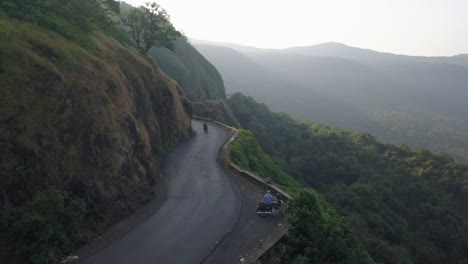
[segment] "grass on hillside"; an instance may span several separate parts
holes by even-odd
[[[54,125],[57,120],[56,111],[60,102],[57,95],[68,81],[72,82],[75,75],[79,76],[83,68],[117,58],[104,57],[98,52],[88,50],[60,34],[36,24],[16,20],[1,16],[0,21],[0,113],[0,123],[8,123],[8,118],[24,116],[23,111],[29,111],[28,119],[19,121],[34,127],[31,123],[40,122],[46,127]],[[0,254],[5,254],[22,256],[32,263],[55,263],[75,248],[82,240],[81,219],[86,212],[81,200],[59,188],[51,188],[45,191],[31,191],[31,199],[26,199],[25,204],[17,205],[13,208],[0,211]],[[2,179],[2,183],[20,186],[15,191],[22,191],[23,184],[30,181],[32,172],[26,160],[22,160],[14,167],[14,173],[8,173]],[[69,157],[64,157],[64,177],[71,173],[79,173],[80,163],[68,158],[73,157],[71,153]],[[1,140],[0,145],[0,156],[14,156],[11,150],[15,148],[15,143]],[[0,125],[0,138],[5,139],[10,138],[11,131]],[[16,162],[15,158],[5,160],[7,162]],[[100,48],[101,43],[96,40],[96,47]],[[19,133],[16,140],[21,140]]]
[[[267,260],[269,264],[292,263],[326,263],[374,264],[374,262],[365,249],[359,239],[349,226],[348,222],[314,190],[302,187],[299,183],[281,169],[268,154],[264,153],[257,142],[253,133],[247,130],[241,130],[240,136],[229,146],[229,152],[232,161],[242,168],[253,172],[271,181],[275,184],[288,191],[295,199],[289,203],[286,213],[288,232],[285,242],[279,245],[279,251]]]
[[[240,130],[240,135],[229,147],[229,152],[231,159],[235,164],[260,176],[265,179],[272,181],[275,184],[291,193],[296,192],[300,185],[290,176],[281,170],[279,166],[275,163],[271,157],[264,152],[258,144],[253,133],[247,130]]]
[[[0,68],[3,72],[0,77],[0,103],[7,107],[8,102],[22,103],[26,108],[28,96],[23,94],[24,89],[18,89],[18,87],[31,80],[25,80],[25,72],[39,72],[43,67],[56,73],[59,79],[61,77],[60,71],[65,69],[72,70],[85,61],[83,54],[87,54],[83,48],[77,45],[73,45],[67,40],[58,34],[29,23],[22,23],[5,18],[0,18]]]

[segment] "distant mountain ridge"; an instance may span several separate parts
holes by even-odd
[[[282,51],[285,52],[311,56],[320,56],[339,57],[357,59],[355,58],[364,59],[374,59],[380,57],[385,57],[389,58],[393,56],[405,56],[389,53],[380,52],[369,49],[365,49],[349,46],[345,44],[334,42],[328,42],[315,45],[307,46],[300,46],[283,49]]]
[[[294,82],[286,76],[258,63],[252,57],[231,48],[206,45],[194,45],[210,62],[214,64],[223,77],[227,94],[231,93],[240,92],[246,95],[259,99],[271,107],[276,111],[291,113],[297,118],[304,120],[310,118],[324,122],[331,119],[334,124],[340,124],[340,120],[344,115],[348,119],[359,120],[364,113],[357,107],[345,102],[340,98],[334,98],[312,90],[302,86]],[[335,108],[331,109],[326,105],[335,105]],[[294,93],[286,92],[288,91],[294,91]],[[297,96],[298,93],[303,96]]]
[[[433,59],[439,60],[452,59],[466,59],[468,64],[468,53],[457,54],[450,56],[419,56],[403,54],[399,54],[388,52],[383,52],[366,48],[360,48],[337,42],[326,42],[318,44],[302,46],[294,46],[287,48],[280,49],[266,48],[259,48],[251,46],[225,42],[208,41],[196,39],[190,39],[189,41],[194,45],[210,45],[215,46],[228,47],[241,52],[279,52],[294,53],[304,55],[315,56],[338,57],[359,59],[380,57],[391,58],[410,58],[418,60]]]
[[[424,118],[426,129],[423,124],[417,124],[422,135],[412,134],[411,138],[404,136],[413,128],[406,123],[397,125],[398,119],[393,119],[394,115],[385,115],[375,120],[374,111],[395,111],[401,114],[415,112],[432,114],[437,122],[441,122],[437,116],[443,116],[445,120],[456,120],[445,124],[455,124],[459,121],[468,122],[468,109],[465,102],[468,97],[468,55],[464,54],[448,57],[427,57],[399,55],[352,47],[339,43],[327,43],[303,47],[294,47],[280,50],[264,49],[226,43],[221,43],[217,46],[211,42],[199,42],[192,40],[193,45],[219,70],[223,78],[227,93],[241,92],[267,104],[272,110],[285,112],[298,119],[319,122],[356,131],[373,133],[385,141],[395,143],[404,143],[414,147],[426,147],[434,151],[446,151],[458,159],[468,161],[468,149],[461,147],[459,138],[456,134],[448,135],[422,133],[422,131],[431,131],[431,123],[425,114]],[[398,126],[398,136],[391,136],[385,131]],[[245,61],[256,67],[245,67]],[[468,146],[468,140],[462,144]],[[381,118],[392,118],[385,121]],[[433,140],[439,143],[432,145]],[[463,134],[468,131],[459,131]]]
[[[411,61],[430,62],[451,63],[460,65],[468,68],[468,54],[462,54],[451,56],[417,56],[397,54],[375,51],[375,50],[359,48],[346,45],[341,43],[330,42],[316,45],[299,47],[293,47],[281,50],[282,52],[292,53],[310,56],[317,56],[340,57],[356,60],[371,62],[374,61]]]

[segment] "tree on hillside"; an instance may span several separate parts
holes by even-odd
[[[345,217],[373,259],[379,263],[395,264],[412,263],[418,264],[443,263],[468,263],[468,193],[468,165],[457,163],[447,155],[435,154],[423,149],[413,150],[406,146],[396,146],[379,142],[375,137],[364,133],[357,134],[319,124],[298,122],[283,114],[272,113],[266,106],[255,102],[253,98],[234,93],[226,101],[234,116],[243,128],[251,130],[255,135],[261,147],[291,176],[316,189]],[[317,243],[323,247],[320,252],[330,252],[323,258],[337,255],[327,244],[319,243],[329,241],[336,230],[327,224],[331,218],[329,213],[317,214],[321,209],[310,194],[301,194],[309,204],[298,198],[289,204],[290,216],[288,223],[292,226],[288,231],[289,246],[284,263],[320,263],[317,259],[323,257],[306,248],[315,249]],[[349,235],[338,232],[337,243],[349,241]],[[350,261],[326,263],[351,263]],[[321,217],[328,221],[320,221]]]
[[[161,6],[154,2],[150,3],[146,3],[145,7],[136,8],[130,11],[123,19],[123,23],[130,28],[130,34],[133,39],[142,52],[146,53],[153,47],[165,47],[172,50],[174,49],[174,45],[173,41],[182,35],[176,30],[170,21],[170,18],[168,14]]]
[[[370,264],[375,263],[361,244],[358,238],[350,229],[346,221],[319,196],[313,190],[301,190],[298,196],[293,200],[289,202],[287,213],[288,231],[286,243],[283,245],[280,263],[296,263],[300,264],[323,263],[327,263]]]

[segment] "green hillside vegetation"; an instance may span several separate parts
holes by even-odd
[[[300,187],[297,181],[296,181],[290,176],[281,170],[277,164],[273,161],[271,157],[264,152],[258,144],[253,133],[247,130],[240,130],[240,136],[230,145],[229,150],[230,157],[233,162],[242,168],[253,172],[269,181],[273,182],[280,187],[283,188],[289,192],[294,193]]]
[[[280,245],[280,255],[268,260],[268,264],[293,263],[303,264],[312,263],[338,263],[359,264],[374,263],[349,225],[321,196],[311,189],[304,189],[297,181],[280,169],[270,156],[265,153],[258,144],[253,133],[246,130],[241,130],[241,135],[229,146],[229,151],[232,161],[242,168],[253,172],[269,180],[288,191],[295,199],[288,204],[286,213],[288,234],[285,242]]]
[[[32,263],[53,263],[62,258],[64,252],[70,252],[76,248],[80,243],[86,241],[82,227],[82,221],[87,211],[85,202],[81,199],[57,188],[52,187],[46,190],[36,193],[33,198],[24,205],[3,212],[0,219],[0,231],[7,239],[0,239],[0,247],[4,250],[22,256],[27,256]]]
[[[61,189],[53,189],[45,191],[28,190],[35,173],[26,157],[22,157],[23,161],[14,166],[13,175],[6,170],[0,181],[4,186],[16,186],[16,192],[18,204],[14,207],[9,208],[7,201],[0,199],[0,209],[8,208],[0,212],[0,253],[24,256],[32,263],[53,263],[63,257],[64,253],[73,250],[85,237],[76,234],[82,232],[81,220],[88,211],[84,204],[84,200]],[[70,70],[76,68],[84,58],[80,58],[80,46],[69,46],[66,40],[57,38],[57,34],[43,29],[37,25],[14,22],[0,17],[0,55],[1,60],[0,69],[0,103],[3,111],[0,121],[21,110],[12,106],[16,104],[37,109],[34,114],[37,119],[48,119],[48,111],[56,102],[45,100],[36,101],[37,97],[32,98],[25,94],[24,90],[18,88],[18,84],[23,81],[25,71],[32,71],[35,64],[38,71],[40,64],[53,67],[47,59],[53,60],[57,66]],[[17,146],[14,141],[7,140],[9,134],[7,128],[3,126],[0,130],[0,156],[3,160],[0,164],[5,169],[5,162],[9,163],[16,159]],[[86,42],[77,42],[81,45],[96,44],[91,39],[85,38]],[[27,32],[28,38],[27,42],[19,36],[23,34]],[[25,194],[35,192],[31,199]],[[26,204],[19,206],[21,200],[26,200]],[[11,38],[6,41],[7,34]],[[34,99],[38,104],[32,103]]]
[[[150,49],[154,47],[166,47],[173,50],[174,46],[174,41],[181,36],[181,33],[175,29],[170,20],[170,17],[166,10],[157,3],[153,1],[154,2],[145,2],[145,5],[140,6],[137,8],[121,8],[125,11],[129,11],[127,13],[123,12],[119,18],[122,24],[122,28],[127,31],[129,36],[142,54],[147,54]]]
[[[181,37],[175,41],[174,51],[164,48],[153,48],[149,53],[158,63],[162,70],[172,78],[177,81],[186,92],[189,99],[193,101],[200,101],[210,99],[221,99],[225,97],[224,83],[219,73],[214,66],[210,63],[194,48],[187,41],[186,37]]]
[[[457,160],[468,164],[468,123],[462,120],[428,112],[402,111],[378,109],[380,110],[373,110],[370,114],[370,120],[375,124],[369,127],[369,132],[380,136],[378,137],[386,142],[396,144],[402,144],[406,142],[411,147],[427,147],[434,151],[447,153]]]
[[[101,31],[124,43],[130,43],[124,32],[119,30],[113,26],[113,22],[119,12],[119,3],[113,0],[22,0],[18,1],[8,0],[4,0],[0,5],[0,12],[13,19],[30,22],[59,33],[67,38],[80,45],[89,49],[97,49],[96,44],[88,33],[95,30]]]
[[[468,166],[457,163],[447,155],[435,154],[423,149],[415,150],[381,143],[369,134],[356,134],[318,124],[297,122],[284,114],[272,113],[265,105],[256,103],[252,98],[235,94],[225,101],[230,107],[241,126],[253,132],[262,148],[278,163],[283,170],[300,182],[316,189],[347,219],[374,260],[381,263],[465,263],[468,258],[468,207]]]
[[[128,39],[126,33],[116,27],[114,21],[118,12],[118,3],[110,0],[5,0],[0,2],[0,231],[0,254],[7,257],[0,256],[0,263],[12,263],[11,257],[22,263],[56,263],[83,242],[104,231],[110,225],[128,215],[141,204],[160,195],[154,193],[153,186],[160,184],[161,152],[190,134],[190,105],[175,82],[164,74],[151,59],[142,55]]]
[[[198,44],[194,41],[196,48],[220,71],[228,93],[239,92],[267,105],[274,111],[283,112],[298,120],[305,120],[342,128],[353,131],[370,133],[387,143],[407,144],[412,147],[423,147],[435,152],[444,152],[461,162],[468,162],[468,148],[466,142],[468,128],[459,124],[468,122],[468,111],[465,98],[468,98],[468,69],[465,56],[441,57],[419,57],[398,55],[354,48],[338,43],[325,43],[320,45],[279,50],[270,49],[266,50],[219,43],[208,45]],[[417,124],[417,129],[413,129],[415,124],[406,122],[411,120]],[[381,114],[389,111],[395,114]]]
[[[179,36],[173,43],[170,48],[164,47],[153,47],[148,51],[148,55],[155,59],[163,71],[179,83],[186,93],[188,98],[194,102],[213,99],[221,99],[225,97],[225,93],[224,84],[220,74],[214,66],[207,60],[190,44],[185,36]],[[121,1],[121,18],[123,19],[136,8]]]
[[[369,255],[359,239],[350,227],[347,221],[319,195],[314,191],[307,189],[300,192],[288,205],[286,213],[287,227],[288,227],[286,241],[280,248],[280,255],[278,259],[269,261],[267,263],[277,264],[288,263],[298,264],[329,263],[366,264],[370,264],[375,263]]]
[[[195,115],[201,116],[222,122],[227,124],[228,123],[236,127],[240,127],[236,120],[231,110],[223,100],[205,100],[200,102],[192,102],[192,108]]]

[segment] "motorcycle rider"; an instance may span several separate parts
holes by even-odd
[[[269,190],[267,190],[267,192],[264,196],[264,203],[268,205],[271,205],[273,201],[273,196],[271,195],[271,191]]]

